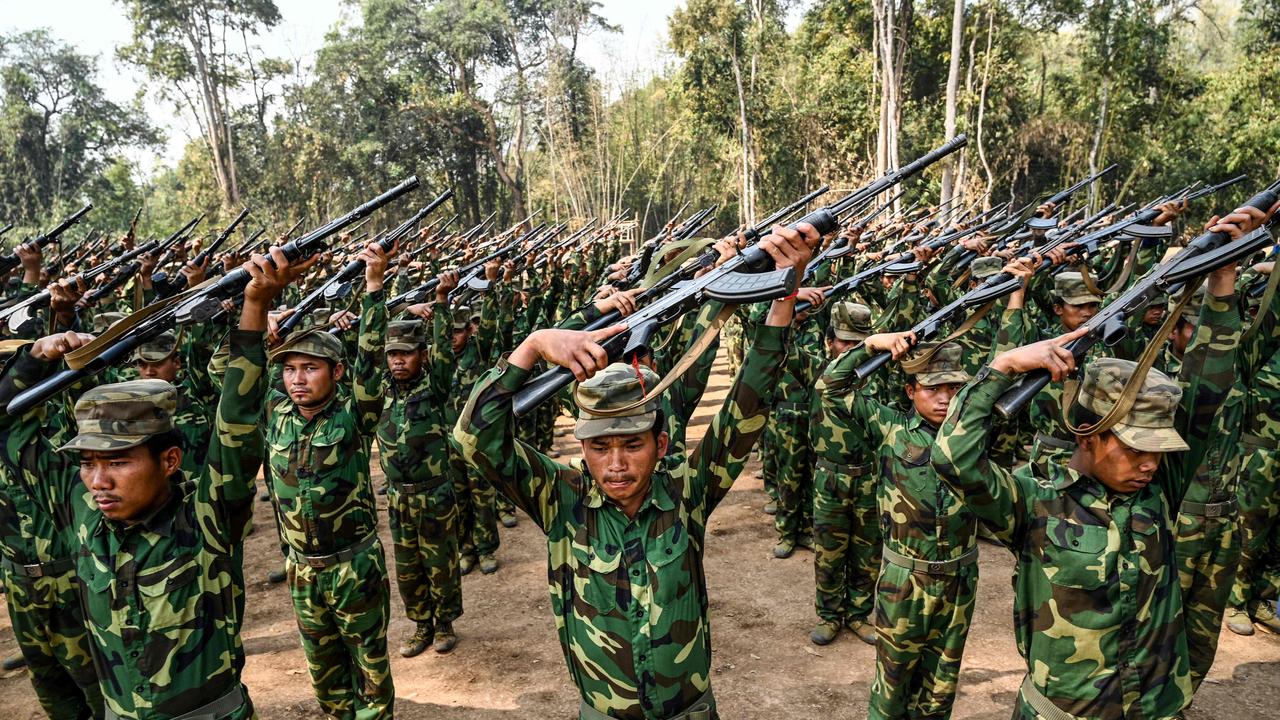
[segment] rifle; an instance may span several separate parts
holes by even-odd
[[[209,246],[197,254],[189,263],[202,268],[209,258],[225,243],[236,228],[251,211],[245,207],[219,234]],[[186,289],[187,276],[179,274],[170,280],[161,273],[156,273],[151,279],[158,299],[163,299]]]
[[[826,247],[807,264],[802,284],[812,279],[820,267],[826,263],[844,256],[853,248],[843,232]],[[905,188],[874,211],[846,225],[845,230],[860,233],[864,231],[874,219],[887,210],[906,193]]]
[[[363,275],[367,262],[358,258],[348,263],[300,301],[290,316],[280,323],[278,334],[282,339],[292,333],[305,317],[323,303],[330,304],[349,295],[356,279]],[[427,216],[453,195],[452,189],[448,189],[395,228],[381,237],[377,242],[384,251],[389,252],[399,240],[405,237]]]
[[[448,295],[448,301],[451,306],[465,305],[474,296],[486,291],[490,285],[489,280],[481,276],[484,267],[473,270],[471,274],[460,280],[458,286]],[[561,224],[542,234],[529,246],[520,250],[507,261],[511,262],[517,262],[532,253],[537,251],[561,232],[567,228],[567,224]],[[529,236],[521,239],[521,243],[526,242]]]
[[[0,228],[0,236],[2,236],[11,230],[15,225],[11,222],[6,224],[3,228]]]
[[[549,263],[552,255],[558,251],[571,245],[577,240],[592,230],[596,222],[594,217],[583,226],[564,240],[542,251],[540,257],[536,258],[531,267],[536,270],[539,269]]]
[[[53,229],[25,242],[34,246],[38,249],[42,249],[55,240],[63,233],[82,219],[94,207],[90,202],[63,221]],[[0,275],[5,274],[22,264],[20,259],[14,251],[0,258]]]
[[[773,269],[773,261],[764,249],[755,243],[698,278],[692,273],[676,272],[666,277],[682,277],[685,281],[628,317],[626,330],[601,343],[611,361],[643,355],[660,329],[710,300],[716,300],[731,305],[782,298],[793,291],[799,278],[794,267],[779,270]],[[968,139],[962,134],[912,162],[888,173],[864,187],[829,205],[811,211],[789,227],[808,224],[821,236],[838,231],[840,215],[887,190],[965,145]],[[557,366],[529,380],[513,397],[513,412],[517,417],[524,416],[570,383],[574,376],[567,370]],[[608,314],[610,324],[619,318],[617,312]],[[708,266],[715,260],[707,254]]]
[[[1143,313],[1151,300],[1174,292],[1191,281],[1219,268],[1242,260],[1273,243],[1269,230],[1277,221],[1273,220],[1236,240],[1224,232],[1205,232],[1190,242],[1168,261],[1159,265],[1082,325],[1088,331],[1065,346],[1079,363],[1097,342],[1114,345],[1124,338],[1126,331],[1125,322],[1128,317]],[[1026,374],[995,403],[994,409],[1003,419],[1013,417],[1051,381],[1048,371],[1037,370]],[[1265,212],[1280,199],[1280,182],[1276,182],[1250,198],[1245,205]]]

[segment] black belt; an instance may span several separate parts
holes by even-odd
[[[20,564],[6,557],[0,557],[0,564],[9,572],[21,577],[36,578],[60,575],[74,569],[75,563],[74,558],[64,558],[42,563]]]
[[[304,565],[318,569],[326,568],[339,563],[349,561],[358,554],[374,546],[378,540],[377,533],[371,533],[363,539],[347,547],[327,555],[306,555],[292,548],[287,548],[291,560],[300,565]]]
[[[1280,446],[1280,441],[1259,436],[1254,434],[1244,433],[1241,438],[1242,443],[1258,449],[1277,450]]]
[[[867,474],[873,469],[874,465],[872,464],[855,465],[851,464],[841,464],[822,458],[817,458],[816,462],[816,466],[834,473],[845,475],[855,478],[861,477]]]
[[[228,716],[243,707],[247,700],[242,686],[237,682],[235,687],[227,693],[211,702],[190,711],[174,717],[170,720],[219,720]],[[105,720],[124,720],[107,706],[105,710]]]
[[[808,412],[812,409],[810,403],[780,402],[776,404],[775,409],[802,412]]]
[[[389,482],[389,487],[401,494],[416,494],[431,491],[439,488],[448,483],[448,479],[446,479],[429,482],[407,483]]]
[[[1183,500],[1179,509],[1181,513],[1209,518],[1214,518],[1232,516],[1237,513],[1239,505],[1237,497],[1225,501],[1210,503],[1200,503]]]

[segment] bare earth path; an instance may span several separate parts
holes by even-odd
[[[829,647],[817,648],[806,639],[814,619],[812,553],[801,551],[785,562],[771,558],[774,535],[770,518],[760,512],[765,499],[754,462],[712,517],[706,562],[715,653],[712,680],[725,719],[865,718],[875,651],[845,635]],[[409,630],[398,596],[393,599],[390,640],[399,718],[438,720],[575,719],[577,695],[570,684],[556,640],[545,583],[545,548],[541,535],[526,517],[515,530],[502,530],[501,569],[492,577],[474,573],[464,579],[464,615],[456,625],[461,642],[450,656],[427,654],[405,661],[394,652]],[[256,504],[256,529],[247,542],[246,575],[249,579],[245,641],[248,657],[245,678],[262,720],[323,717],[312,697],[286,587],[266,584],[265,572],[282,564],[268,505]],[[1014,646],[1011,617],[1011,558],[1000,548],[983,544],[977,612],[967,647],[955,719],[1007,720],[1023,670]],[[1246,639],[1224,632],[1217,663],[1188,716],[1189,720],[1280,717],[1280,638],[1261,634]],[[23,670],[0,677],[0,720],[43,718]],[[730,381],[721,362],[690,433],[697,438],[722,399]],[[0,614],[0,657],[16,652],[6,613]],[[576,453],[571,436],[556,439],[567,460]],[[382,522],[383,544],[390,549],[389,530]]]

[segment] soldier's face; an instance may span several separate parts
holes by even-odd
[[[475,325],[469,325],[460,330],[453,330],[451,337],[451,345],[455,354],[460,353],[463,351],[467,342],[471,336]]]
[[[146,379],[159,379],[176,385],[177,375],[181,367],[181,363],[176,354],[157,362],[151,362],[144,360],[137,360],[137,369],[141,378]]]
[[[937,426],[941,424],[946,415],[951,400],[964,385],[957,383],[950,383],[938,385],[924,386],[917,383],[911,383],[906,386],[906,391],[918,414],[931,424]]]
[[[1170,339],[1177,357],[1182,357],[1194,334],[1195,326],[1191,323],[1184,320],[1179,320],[1176,327],[1170,334]]]
[[[283,364],[283,381],[286,391],[295,405],[305,408],[317,407],[326,403],[335,390],[336,382],[340,380],[345,369],[342,363],[332,365],[324,359],[303,354],[292,354],[287,356]]]
[[[844,353],[858,344],[858,341],[844,340],[832,336],[829,341],[830,355],[834,357]]]
[[[1053,304],[1054,312],[1059,318],[1064,330],[1069,332],[1074,330],[1096,315],[1100,308],[1100,303],[1096,302],[1078,304],[1058,303]]]
[[[1164,453],[1137,450],[1126,445],[1110,432],[1105,432],[1095,436],[1077,436],[1077,450],[1072,459],[1072,465],[1100,482],[1114,492],[1129,494],[1139,491],[1151,482],[1160,463]],[[1077,455],[1081,461],[1077,463]]]
[[[1164,318],[1165,308],[1158,306],[1148,308],[1144,313],[1143,324],[1150,326],[1156,326],[1160,324]]]
[[[584,459],[594,481],[604,494],[622,509],[629,517],[633,516],[649,492],[653,472],[659,459],[666,454],[668,439],[667,432],[660,433],[656,439],[650,431],[636,434],[599,437],[582,441]]]
[[[182,452],[178,447],[168,448],[156,456],[145,445],[124,450],[107,452],[85,450],[80,452],[80,475],[82,482],[91,493],[95,504],[103,515],[112,520],[127,522],[143,518],[168,500],[170,489],[169,477],[180,468]]]
[[[402,382],[417,377],[422,370],[422,353],[417,350],[391,350],[387,352],[388,369],[393,379]]]

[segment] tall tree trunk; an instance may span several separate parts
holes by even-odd
[[[1089,171],[1091,175],[1097,173],[1101,162],[1103,151],[1103,143],[1109,108],[1109,91],[1110,83],[1109,78],[1103,76],[1101,85],[1099,114],[1089,155]],[[1097,206],[1097,182],[1090,184],[1088,188],[1088,205],[1090,213],[1094,212]]]
[[[956,135],[957,127],[957,110],[960,73],[963,51],[964,0],[955,0],[953,10],[949,72],[946,93],[946,104],[944,126],[944,138],[949,139]],[[940,203],[946,203],[951,200],[954,191],[955,173],[955,162],[951,156],[944,160],[941,188]]]
[[[753,171],[753,165],[751,147],[751,130],[747,117],[745,91],[741,70],[739,65],[737,47],[731,53],[731,64],[735,79],[738,98],[740,127],[742,184],[740,208],[740,220],[745,223],[753,222],[755,218]]]
[[[985,151],[984,140],[984,120],[987,94],[990,76],[992,44],[994,29],[994,9],[989,7],[986,47],[984,54],[983,68],[976,127],[976,143],[978,155],[986,177],[986,198],[984,202],[984,211],[991,208],[991,196],[994,186],[994,175],[988,158]]]
[[[898,133],[901,120],[901,81],[905,64],[906,40],[912,12],[912,0],[901,0],[901,7],[897,4],[899,0],[873,0],[878,75],[881,89],[880,125],[877,137],[877,173],[881,174],[899,165]]]

